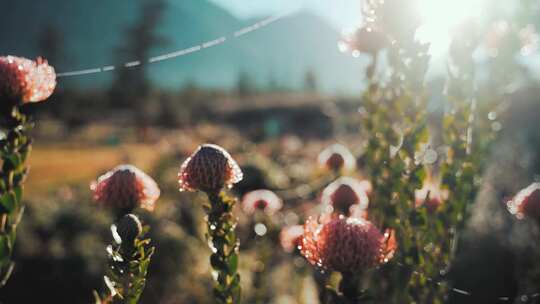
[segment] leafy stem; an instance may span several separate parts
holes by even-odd
[[[4,286],[7,282],[10,276],[14,266],[12,259],[12,255],[16,237],[16,230],[24,211],[24,207],[21,203],[22,195],[22,186],[27,173],[27,169],[25,163],[31,149],[31,139],[28,134],[34,125],[28,121],[28,117],[20,111],[19,105],[14,105],[11,110],[5,112],[4,117],[2,117],[2,126],[7,130],[4,138],[0,139],[0,158],[2,161],[2,166],[0,174],[0,287]]]
[[[238,303],[240,300],[240,277],[237,272],[238,262],[239,241],[235,233],[236,221],[232,213],[235,200],[223,193],[207,193],[211,205],[204,206],[207,213],[208,236],[211,243],[212,252],[210,259],[211,265],[215,272],[215,278],[216,284],[214,288],[214,294],[219,303]]]

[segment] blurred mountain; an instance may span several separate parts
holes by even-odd
[[[340,53],[335,45],[340,34],[322,18],[305,11],[298,12],[259,30],[238,38],[233,38],[231,33],[257,20],[239,20],[224,9],[205,0],[167,0],[168,6],[159,32],[168,39],[167,45],[152,50],[152,55],[159,55],[192,46],[226,35],[228,40],[224,44],[185,56],[151,65],[149,72],[154,83],[171,88],[177,88],[187,82],[196,83],[202,87],[223,88],[234,88],[241,73],[247,74],[261,88],[271,85],[289,89],[302,88],[305,73],[309,70],[313,71],[322,90],[350,92],[359,88],[363,61]],[[0,20],[0,54],[16,54],[33,58],[43,53],[43,45],[57,45],[57,57],[53,63],[59,72],[97,67],[122,62],[127,62],[138,58],[118,58],[115,50],[122,45],[126,29],[134,23],[139,15],[140,0],[104,0],[82,1],[48,0],[2,0],[5,13]],[[62,79],[62,87],[105,87],[110,83],[112,73],[103,73]]]

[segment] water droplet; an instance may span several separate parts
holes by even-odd
[[[435,150],[430,148],[426,150],[423,159],[423,163],[429,165],[433,164],[437,161],[438,155],[438,154]]]
[[[260,236],[264,236],[267,232],[267,227],[262,223],[258,223],[254,226],[254,230],[256,234]]]
[[[497,113],[493,111],[491,112],[489,112],[488,115],[488,119],[491,120],[495,120],[497,117]]]
[[[502,125],[501,123],[496,121],[497,122],[493,122],[491,126],[492,130],[496,132],[500,131],[502,129]]]

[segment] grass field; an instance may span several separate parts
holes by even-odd
[[[112,147],[106,146],[62,145],[63,144],[42,145],[36,144],[33,148],[29,161],[30,171],[27,182],[25,195],[30,198],[38,197],[62,185],[78,183],[89,183],[93,180],[100,174],[109,169],[121,163],[131,163],[139,167],[144,170],[150,169],[159,156],[159,152],[154,145],[148,144],[124,144]]]

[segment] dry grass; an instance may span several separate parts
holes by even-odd
[[[113,147],[101,146],[65,145],[60,144],[50,145],[42,145],[36,144],[33,148],[29,161],[30,173],[25,186],[25,195],[32,198],[42,195],[61,185],[77,183],[89,183],[100,174],[109,169],[121,163],[131,163],[139,167],[144,170],[150,169],[154,163],[159,157],[159,151],[155,145],[145,144],[125,144]]]

